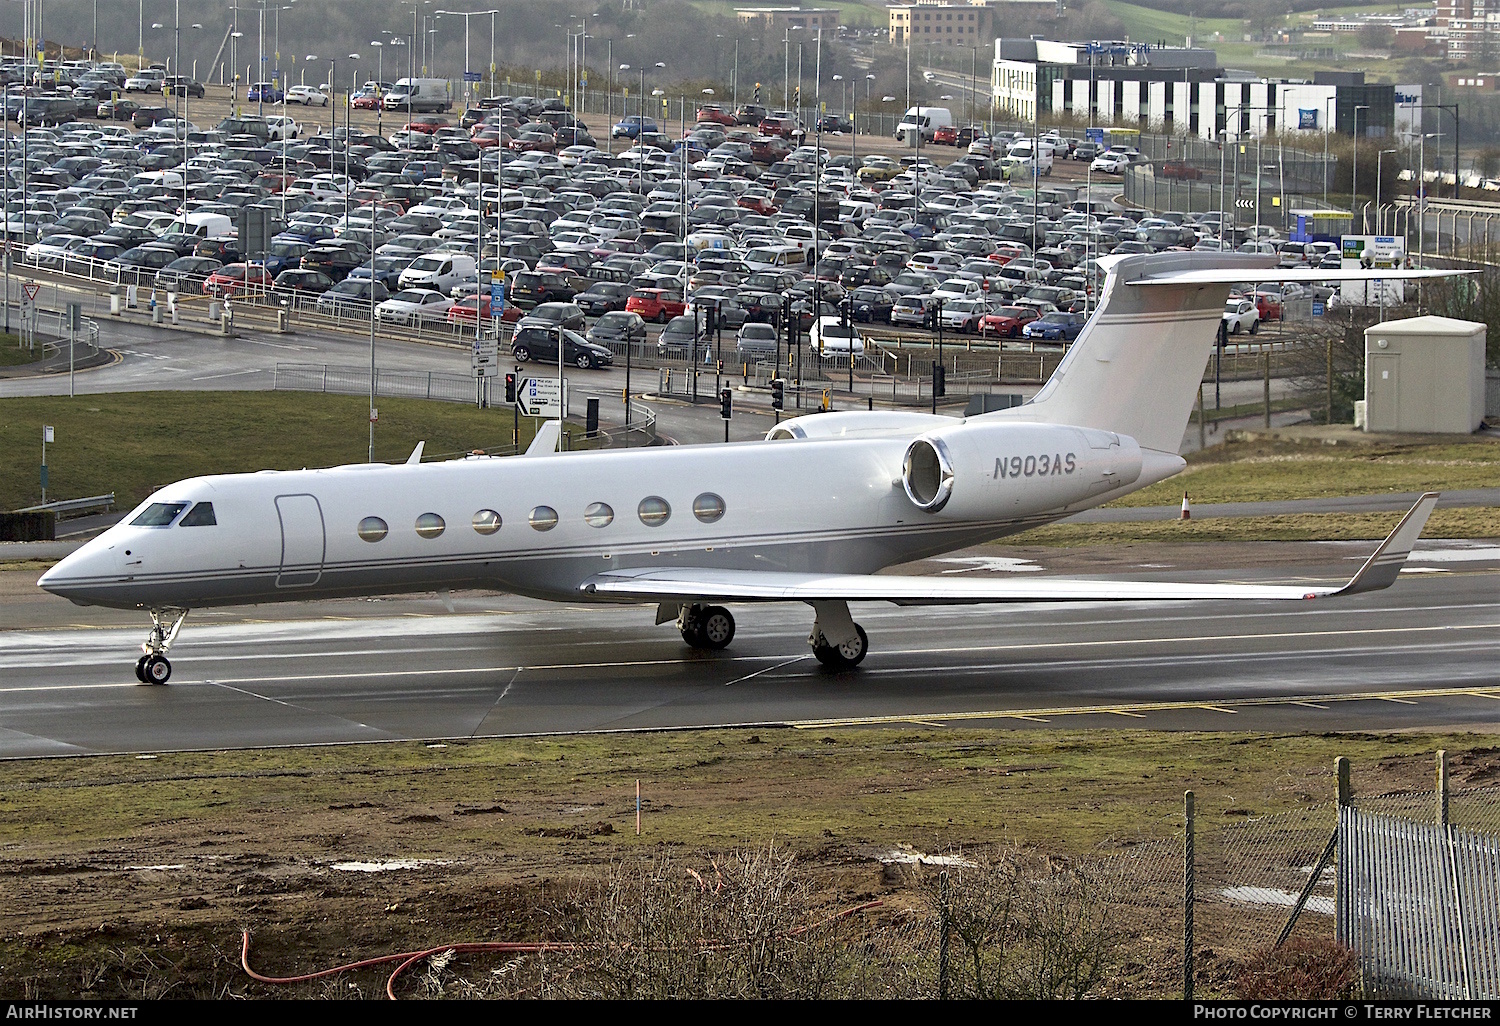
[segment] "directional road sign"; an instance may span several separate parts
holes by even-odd
[[[516,403],[520,413],[527,416],[545,418],[561,417],[565,392],[562,382],[556,378],[524,378],[517,382],[517,394]]]
[[[476,376],[492,376],[498,364],[498,339],[492,337],[476,340],[471,349],[471,362],[473,370]]]

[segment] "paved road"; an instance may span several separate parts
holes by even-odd
[[[130,669],[146,629],[139,615],[71,608],[12,578],[0,597],[1,623],[35,625],[0,633],[0,756],[10,757],[744,725],[817,727],[890,722],[958,726],[1274,730],[1381,729],[1446,726],[1489,731],[1500,725],[1500,548],[1472,544],[1427,543],[1405,578],[1389,591],[1345,601],[1298,604],[1093,604],[903,609],[871,604],[855,611],[872,638],[872,654],[857,672],[830,676],[811,659],[805,643],[810,614],[798,605],[737,606],[741,633],[726,653],[689,653],[670,626],[655,627],[648,607],[549,606],[503,596],[463,595],[450,615],[436,597],[245,609],[194,617],[172,652],[175,674],[169,687],[140,687]],[[1227,575],[1237,580],[1342,578],[1369,544],[1324,543],[1304,546],[1204,547],[1195,554],[1256,565]],[[919,568],[937,572],[1013,572],[1038,566],[985,552]],[[1155,564],[1121,565],[1120,554],[1094,554],[1133,576],[1224,579],[1224,573]],[[1048,570],[1080,556],[1035,553]]]

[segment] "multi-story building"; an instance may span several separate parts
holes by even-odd
[[[889,42],[900,47],[910,43],[948,44],[969,47],[981,46],[988,47],[994,39],[997,22],[1009,12],[1032,16],[1054,14],[1062,9],[1058,0],[915,0],[915,2],[889,5]]]
[[[991,86],[997,113],[1028,121],[1065,113],[1084,123],[1196,135],[1204,139],[1262,135],[1275,130],[1321,132],[1383,136],[1395,129],[1395,86],[1366,84],[1361,72],[1321,72],[1311,81],[1252,79],[1220,69],[1214,51],[1155,47],[1119,42],[1068,43],[997,39]]]
[[[1436,11],[1437,33],[1445,38],[1448,60],[1461,63],[1488,62],[1500,56],[1500,4],[1495,0],[1437,0]]]
[[[753,26],[773,35],[791,30],[802,30],[834,32],[839,26],[839,10],[835,8],[791,7],[743,7],[734,10],[741,25]]]

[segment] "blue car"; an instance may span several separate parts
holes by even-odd
[[[1083,314],[1057,311],[1046,314],[1026,324],[1021,331],[1025,338],[1058,341],[1072,341],[1078,337],[1087,319]]]
[[[611,138],[624,138],[637,139],[642,132],[654,133],[659,130],[653,119],[639,116],[627,116],[613,126],[611,130]]]
[[[246,102],[282,103],[284,99],[284,91],[274,83],[265,82],[251,84],[246,96]]]

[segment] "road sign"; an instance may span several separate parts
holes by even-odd
[[[482,80],[482,73],[477,71],[465,71],[463,74],[463,81],[477,83]]]
[[[498,355],[499,349],[498,339],[492,337],[477,340],[471,348],[471,364],[476,376],[480,377],[493,375],[498,364]]]
[[[1236,207],[1240,209],[1253,209],[1256,205],[1254,200],[1244,199],[1237,199],[1235,202]]]
[[[34,302],[40,290],[40,284],[35,282],[25,282],[22,287],[28,302]]]
[[[565,392],[564,384],[558,378],[523,378],[518,382],[516,403],[520,413],[527,416],[545,418],[561,417]]]

